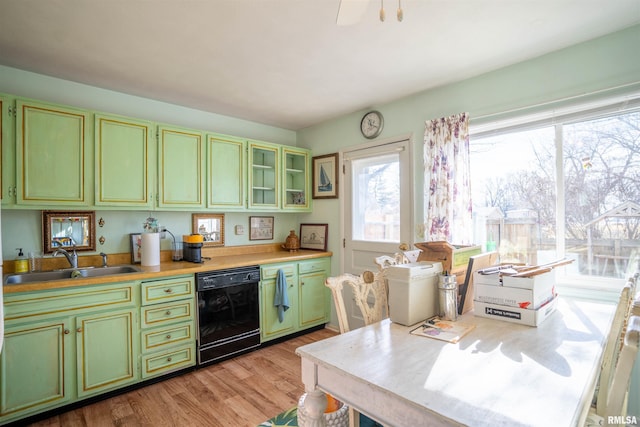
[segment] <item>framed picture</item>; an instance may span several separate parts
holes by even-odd
[[[131,256],[131,264],[141,263],[141,233],[130,233]]]
[[[327,250],[328,224],[300,224],[300,249],[307,249],[325,251]]]
[[[312,198],[317,199],[323,199],[338,198],[338,179],[339,175],[337,171],[338,169],[338,153],[331,154],[313,157],[312,184],[313,182]]]
[[[274,217],[255,216],[251,216],[249,219],[249,224],[250,228],[249,237],[250,240],[272,240],[274,231]]]
[[[203,247],[224,246],[225,242],[224,237],[224,214],[192,214],[192,234],[199,234],[203,236]]]

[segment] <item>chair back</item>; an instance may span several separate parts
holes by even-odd
[[[606,416],[607,397],[609,394],[614,371],[622,345],[622,340],[621,338],[624,334],[624,330],[631,308],[631,304],[633,296],[631,283],[628,281],[622,289],[609,334],[605,346],[603,353],[603,359],[596,397],[596,413],[601,416]]]
[[[640,316],[631,316],[629,320],[628,327],[624,339],[624,343],[618,359],[604,410],[605,415],[617,415],[626,416],[627,393],[629,388],[631,373],[637,357],[638,349],[640,342]]]
[[[382,255],[374,258],[374,262],[378,267],[379,272],[384,270],[384,269],[394,265],[410,263],[408,259],[403,253],[396,253],[392,256],[386,255]]]
[[[341,334],[350,331],[343,293],[343,289],[346,284],[353,292],[355,302],[363,317],[366,326],[384,319],[389,316],[387,297],[388,293],[386,281],[384,275],[384,271],[375,272],[366,271],[361,275],[357,276],[352,274],[346,273],[339,276],[327,278],[325,283],[331,290],[336,309]]]

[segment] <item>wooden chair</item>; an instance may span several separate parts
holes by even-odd
[[[331,277],[327,278],[325,283],[331,290],[339,323],[340,333],[344,333],[350,331],[343,293],[343,289],[346,284],[352,289],[356,304],[362,313],[365,325],[373,324],[389,316],[387,295],[388,295],[387,283],[383,271],[376,272],[366,271],[360,276],[347,273],[336,277]]]
[[[350,331],[343,293],[343,289],[345,285],[352,289],[356,304],[360,310],[366,326],[379,321],[389,316],[388,301],[388,287],[384,267],[377,272],[366,271],[360,276],[347,273],[334,277],[327,278],[325,283],[331,290],[339,323],[340,334]],[[365,416],[358,414],[351,406],[348,411],[354,427],[365,426],[380,426]]]
[[[614,371],[621,347],[621,337],[624,333],[624,328],[630,311],[633,294],[632,284],[627,281],[621,292],[618,304],[603,353],[603,360],[595,397],[595,412],[601,416],[606,416],[605,411]]]
[[[618,416],[623,422],[619,425],[624,425],[624,420],[627,414],[627,398],[631,374],[637,355],[640,342],[640,316],[630,316],[628,326],[624,339],[624,343],[612,375],[612,381],[607,395],[601,397],[604,399],[598,407],[598,413],[592,409],[589,413],[585,426],[597,426],[610,425],[608,416]]]

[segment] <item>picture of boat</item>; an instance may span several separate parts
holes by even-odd
[[[328,175],[325,170],[323,165],[321,165],[320,168],[320,184],[318,187],[318,191],[321,192],[331,192],[333,188],[333,186]]]

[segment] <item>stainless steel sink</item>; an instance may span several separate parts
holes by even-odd
[[[74,279],[76,278],[97,277],[113,275],[119,275],[143,271],[139,267],[132,265],[119,265],[121,266],[69,269],[50,271],[25,273],[19,274],[8,274],[4,276],[4,284],[19,284],[48,281]]]

